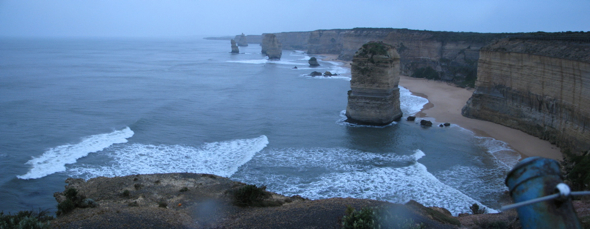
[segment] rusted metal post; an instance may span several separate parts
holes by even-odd
[[[523,160],[516,165],[509,173],[505,182],[510,191],[510,194],[515,203],[521,202],[557,193],[556,186],[563,182],[558,162],[554,160],[540,157],[531,157]],[[570,198],[562,199],[559,198],[518,207],[517,211],[523,228],[582,228],[575,212]]]

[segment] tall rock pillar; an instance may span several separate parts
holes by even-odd
[[[400,78],[399,74],[400,70],[400,57],[396,50],[390,45],[380,42],[369,42],[361,47],[354,56],[351,65],[351,89],[348,93],[348,104],[346,110],[347,121],[352,123],[374,125],[386,125],[402,117],[402,113],[400,107],[400,95],[398,86]]]
[[[239,49],[234,39],[231,39],[231,53],[237,53],[235,54],[239,53]]]
[[[264,36],[261,44],[262,48],[262,53],[267,55],[270,61],[271,60],[280,60],[282,53],[282,47],[281,43],[277,39],[275,34],[264,34]]]

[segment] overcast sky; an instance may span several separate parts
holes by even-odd
[[[367,27],[404,28],[422,30],[483,32],[590,31],[590,0],[563,0],[559,1],[537,0],[458,0],[454,1],[432,0],[414,0],[396,1],[374,0],[254,0],[250,1],[236,0],[0,0],[0,36],[37,37],[67,37],[72,36],[95,37],[151,37],[208,36],[233,35],[241,33],[250,34],[259,34],[267,32],[308,31],[320,29]]]

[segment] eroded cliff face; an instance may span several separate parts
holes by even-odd
[[[401,74],[421,78],[426,78],[453,82],[460,86],[472,86],[475,81],[479,49],[494,39],[506,36],[506,34],[494,34],[447,32],[423,31],[403,29],[388,29],[357,28],[348,30],[323,30],[313,31],[310,35],[308,53],[313,54],[327,53],[339,55],[339,59],[346,60],[351,60],[355,52],[364,44],[370,41],[381,41],[395,47],[400,55],[400,66]]]
[[[351,66],[351,89],[348,93],[348,104],[346,110],[347,121],[352,123],[376,125],[385,125],[390,123],[395,120],[399,119],[402,115],[399,98],[400,95],[398,86],[400,77],[399,74],[399,55],[392,46],[379,42],[369,42],[361,47],[354,57]]]
[[[535,40],[503,39],[481,49],[477,75],[476,90],[465,106],[462,112],[464,116],[486,120],[518,129],[556,144],[565,152],[569,151],[576,154],[590,150],[590,47],[589,43]]]

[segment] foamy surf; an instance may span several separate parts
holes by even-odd
[[[394,121],[386,125],[379,126],[375,125],[365,125],[352,123],[345,121],[349,118],[346,117],[346,110],[342,110],[340,113],[340,119],[335,122],[339,125],[340,125],[352,127],[359,127],[378,128],[383,128],[397,124],[398,123]]]
[[[118,148],[108,154],[113,160],[113,164],[100,166],[78,166],[69,170],[74,176],[88,179],[100,176],[111,177],[138,174],[167,173],[178,173],[182,172],[195,173],[205,173],[228,177],[235,173],[239,167],[251,160],[254,155],[259,152],[267,146],[269,142],[267,137],[263,135],[259,137],[251,139],[241,139],[219,142],[207,143],[199,147],[184,146],[178,145],[157,145],[135,144]]]
[[[420,111],[422,110],[423,106],[429,102],[428,99],[421,97],[413,95],[412,94],[409,90],[401,86],[399,86],[400,92],[400,107],[404,115],[414,115]]]
[[[109,133],[93,135],[85,138],[79,143],[75,144],[68,144],[55,147],[46,151],[40,156],[29,160],[26,164],[33,166],[26,174],[16,176],[20,179],[34,179],[41,178],[54,173],[66,171],[65,165],[76,163],[77,159],[87,156],[88,154],[100,151],[114,144],[126,143],[128,138],[132,137],[134,133],[128,126],[125,129],[116,131]]]
[[[465,212],[470,212],[469,206],[475,203],[483,207],[483,204],[458,190],[443,183],[427,170],[426,166],[417,161],[426,155],[420,150],[415,150],[413,154],[405,155],[369,153],[351,149],[333,148],[321,148],[319,149],[293,149],[269,150],[255,156],[250,163],[240,169],[232,178],[244,182],[265,185],[272,191],[287,195],[299,195],[312,199],[321,199],[337,197],[347,197],[379,200],[402,204],[412,200],[418,201],[426,206],[435,206],[447,208],[454,215]]]

